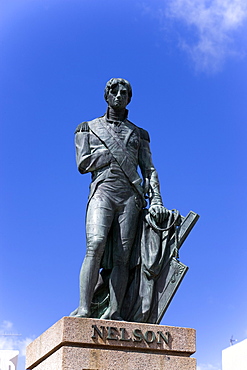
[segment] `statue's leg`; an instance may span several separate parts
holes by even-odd
[[[129,272],[129,259],[132,246],[135,238],[138,219],[140,212],[140,208],[136,206],[135,194],[129,198],[125,205],[118,213],[114,221],[114,235],[116,235],[117,241],[116,246],[114,243],[113,264],[113,268],[111,274],[109,283],[110,293],[110,318],[114,320],[122,320],[121,315],[121,309],[128,282]]]
[[[89,203],[87,211],[86,224],[87,252],[80,271],[80,301],[78,310],[76,316],[85,317],[89,317],[91,304],[94,291],[97,282],[101,259],[105,248],[107,238],[112,222],[114,215],[111,205],[106,196],[102,197],[100,193],[96,193]]]

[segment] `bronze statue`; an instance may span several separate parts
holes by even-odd
[[[153,164],[149,145],[150,139],[147,131],[137,126],[128,120],[128,112],[126,108],[132,97],[132,89],[130,83],[124,79],[118,78],[113,78],[106,83],[104,96],[108,106],[106,114],[91,121],[81,123],[77,128],[75,133],[76,155],[78,170],[83,174],[91,172],[92,178],[86,216],[86,232],[87,250],[80,274],[80,300],[79,307],[70,314],[77,317],[94,317],[117,320],[126,320],[150,322],[158,320],[156,311],[156,318],[151,319],[151,307],[156,301],[156,307],[159,297],[154,298],[154,282],[149,293],[147,291],[148,303],[144,293],[139,293],[146,289],[151,279],[149,275],[151,270],[143,265],[146,256],[142,257],[145,253],[148,260],[152,257],[157,261],[157,251],[158,245],[152,249],[149,245],[156,243],[163,245],[164,250],[162,263],[156,272],[153,282],[159,278],[162,268],[167,264],[164,259],[178,257],[173,253],[179,249],[172,244],[171,239],[183,219],[163,206],[157,172]],[[143,222],[148,222],[149,228],[153,228],[155,235],[143,253],[141,249],[143,244]],[[161,237],[166,233],[165,247]],[[167,250],[171,251],[171,244],[175,248],[170,256]],[[139,166],[143,178],[136,172]],[[145,209],[148,199],[149,209]],[[142,274],[146,271],[144,281]],[[149,247],[150,253],[146,253]]]

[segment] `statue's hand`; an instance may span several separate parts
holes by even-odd
[[[160,205],[152,205],[148,210],[149,212],[154,218],[157,223],[161,223],[165,220],[169,213],[169,212],[164,206]]]

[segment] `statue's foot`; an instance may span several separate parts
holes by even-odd
[[[78,308],[76,309],[75,310],[71,312],[69,316],[76,316],[77,312],[78,312]]]
[[[78,307],[77,309],[72,312],[71,312],[70,316],[77,317],[82,317],[86,318],[90,316],[90,312],[86,309],[82,307]]]
[[[111,320],[120,321],[125,321],[120,315],[118,312],[115,312],[111,314],[110,317]]]
[[[118,312],[113,312],[112,314],[111,309],[111,307],[108,307],[104,313],[100,318],[100,319],[111,320],[121,321],[125,321],[120,315]]]

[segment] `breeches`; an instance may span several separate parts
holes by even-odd
[[[112,260],[113,266],[119,265],[128,264],[131,249],[135,237],[138,218],[140,210],[140,201],[139,197],[131,187],[115,190],[107,191],[104,186],[99,186],[95,193],[91,199],[88,206],[86,219],[87,257],[93,257],[99,262],[103,255],[109,234],[110,234],[112,249]]]

